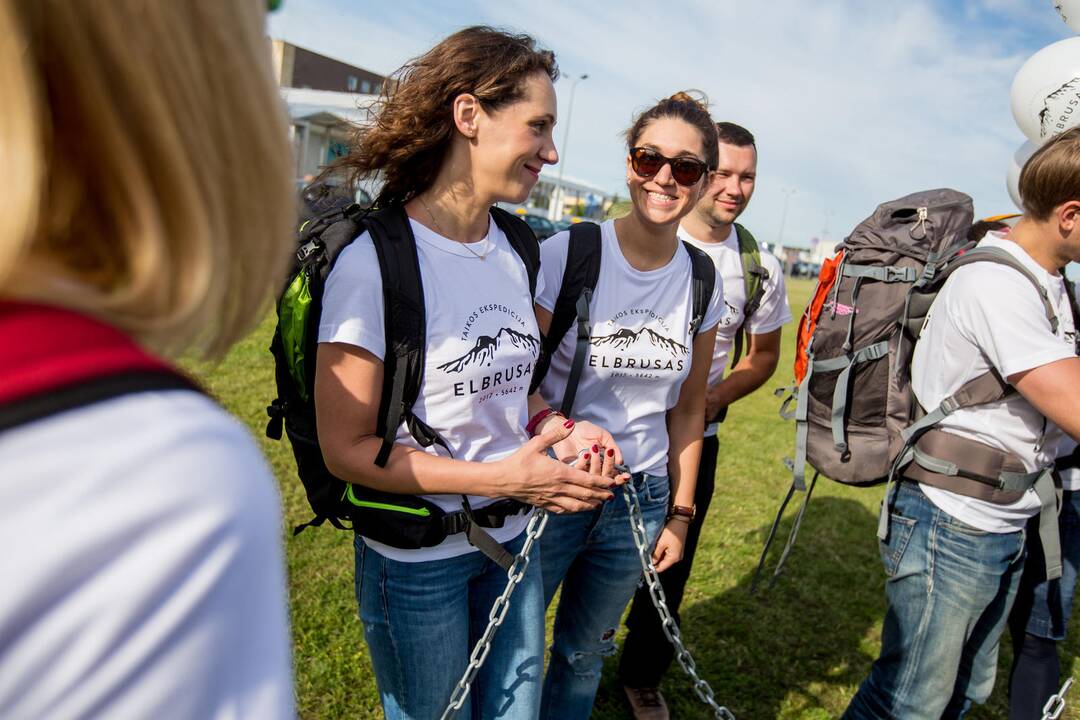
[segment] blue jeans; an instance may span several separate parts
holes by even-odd
[[[1080,558],[1080,491],[1064,491],[1059,519],[1060,541],[1062,553],[1062,575],[1059,580],[1045,581],[1044,561],[1038,535],[1038,518],[1033,518],[1033,524],[1029,524],[1029,559],[1022,581],[1012,620],[1013,632],[1022,631],[1038,637],[1061,642],[1065,637],[1072,608]]]
[[[561,581],[562,590],[556,614],[551,657],[542,690],[541,717],[553,720],[583,720],[589,718],[600,680],[604,657],[615,653],[614,637],[623,611],[634,594],[643,572],[633,538],[622,490],[616,490],[615,498],[593,511],[551,516],[541,541],[544,595],[545,603],[550,603]],[[637,492],[651,552],[665,520],[670,490],[667,478],[640,473],[632,476],[631,482]]]
[[[973,703],[986,702],[994,685],[999,641],[1020,581],[1025,559],[1024,531],[1002,534],[987,533],[965,524],[937,508],[913,482],[899,483],[890,517],[888,541],[879,544],[887,578],[886,591],[888,606],[883,628],[881,653],[842,717],[852,720],[900,720],[962,718]]]
[[[370,651],[386,720],[429,720],[440,717],[467,665],[471,649],[486,628],[490,609],[507,584],[507,573],[479,551],[443,560],[412,563],[389,560],[356,538],[356,589],[366,641]],[[534,545],[524,578],[513,593],[508,612],[493,641],[491,651],[475,679],[469,697],[456,718],[534,720],[538,715],[545,625],[538,545]],[[525,533],[503,546],[514,555],[522,549]]]

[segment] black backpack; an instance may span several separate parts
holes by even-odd
[[[472,543],[503,564],[510,556],[479,527],[502,527],[506,517],[529,509],[517,500],[502,500],[473,512],[463,495],[463,510],[449,514],[420,496],[390,493],[343,481],[327,470],[319,445],[314,408],[314,379],[322,296],[327,279],[342,251],[366,230],[370,233],[379,263],[383,289],[386,350],[377,431],[383,442],[375,462],[384,467],[402,422],[422,447],[438,444],[450,451],[438,433],[411,412],[421,386],[426,342],[424,297],[415,240],[402,206],[370,212],[353,203],[304,222],[300,230],[295,262],[277,305],[278,321],[270,349],[275,359],[277,398],[266,408],[270,419],[265,434],[274,440],[288,434],[314,518],[294,528],[294,534],[325,521],[390,546],[412,549],[437,545],[448,535],[465,531]],[[505,211],[492,207],[491,215],[527,268],[531,294],[535,294],[539,262],[539,245],[527,224]]]
[[[566,263],[561,287],[555,303],[548,332],[542,339],[542,350],[533,381],[534,388],[540,384],[550,365],[550,359],[571,327],[577,325],[576,346],[564,395],[558,408],[565,416],[570,414],[588,351],[590,323],[589,305],[599,277],[601,257],[601,227],[595,223],[583,222],[571,226]],[[692,334],[697,335],[715,287],[716,273],[712,260],[702,251],[683,240],[692,262]]]

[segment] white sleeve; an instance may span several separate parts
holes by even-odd
[[[16,500],[0,511],[0,540],[4,548],[33,548],[0,558],[2,577],[18,577],[0,599],[0,717],[146,717],[287,719],[294,717],[292,677],[280,505],[275,478],[247,429],[207,398],[185,390],[135,393],[57,415],[8,433],[0,444],[0,464],[15,458],[17,469],[4,500]],[[64,502],[72,504],[61,533],[46,527],[51,510]],[[63,447],[57,459],[43,459],[34,447]]]
[[[567,258],[570,233],[565,230],[550,237],[540,244],[541,265],[537,286],[535,303],[549,312],[553,312],[561,287]]]
[[[952,285],[947,309],[958,332],[981,351],[1003,378],[1073,356],[1072,347],[1054,334],[1036,290],[1029,281],[1014,269],[986,263],[958,269],[949,281]]]
[[[338,342],[363,348],[382,360],[385,353],[384,310],[382,282],[377,255],[368,232],[367,231],[342,251],[325,284],[318,336],[319,343]]]
[[[711,264],[715,273],[715,282],[714,289],[705,313],[699,332],[704,332],[710,330],[716,326],[727,311],[727,308],[723,300],[724,296],[723,280],[719,272],[715,272],[715,265]]]
[[[751,334],[764,334],[775,330],[790,322],[792,318],[787,296],[783,270],[778,260],[773,254],[762,251],[761,256],[761,263],[769,274],[760,306],[747,323],[747,331]]]

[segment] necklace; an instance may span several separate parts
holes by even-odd
[[[420,196],[418,198],[435,225],[440,235],[444,237],[448,237],[435,216],[428,206],[425,200]],[[460,242],[459,244],[475,257],[485,261],[487,255],[490,250],[490,245],[486,244],[483,252],[479,253],[471,248],[470,243]]]

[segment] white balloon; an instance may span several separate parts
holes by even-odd
[[[1039,143],[1080,123],[1080,36],[1056,42],[1044,48],[1027,60],[1015,77],[1011,89],[1011,105],[1013,116],[1019,127],[1030,140]]]
[[[1067,26],[1075,32],[1080,33],[1080,0],[1051,0],[1051,3]]]
[[[1019,179],[1022,168],[1038,148],[1040,145],[1027,141],[1017,149],[1012,156],[1007,172],[1006,182],[1009,195],[1016,207],[1023,212],[1023,205],[1018,186]]]

